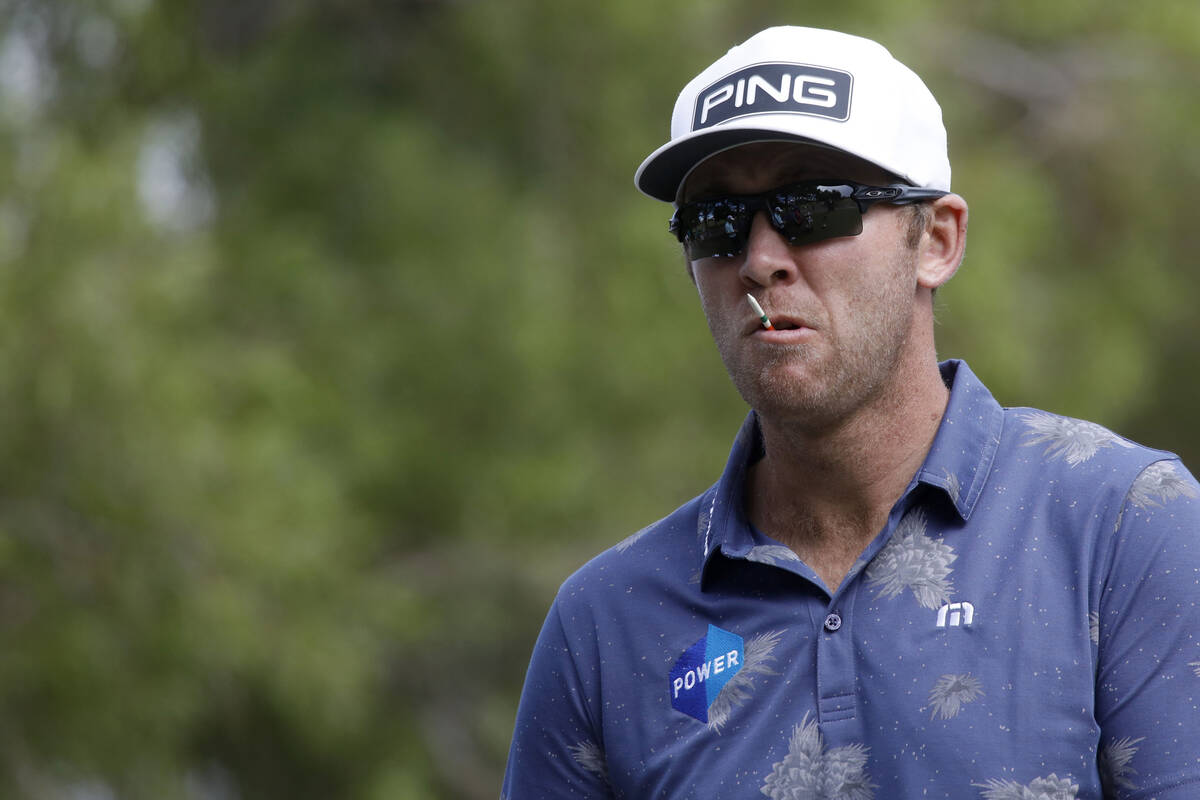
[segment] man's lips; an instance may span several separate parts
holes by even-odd
[[[772,319],[773,327],[777,330],[791,330],[809,327],[802,320],[784,315],[778,315]]]
[[[774,313],[768,313],[774,331],[767,330],[758,319],[752,319],[743,332],[747,335],[759,333],[768,334],[774,332],[781,332],[794,331],[812,328],[802,318],[786,314]]]

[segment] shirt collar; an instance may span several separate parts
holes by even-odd
[[[909,490],[920,484],[942,490],[964,522],[969,518],[983,489],[998,448],[1003,421],[1003,410],[963,360],[949,360],[939,364],[943,379],[950,388],[949,402],[933,443]],[[741,426],[720,479],[702,498],[698,527],[705,565],[717,550],[730,557],[743,557],[757,544],[743,512],[743,493],[747,468],[762,455],[761,435],[756,413],[751,410]]]
[[[919,482],[943,489],[964,521],[969,519],[983,489],[999,447],[1003,422],[1003,409],[963,360],[947,360],[940,365],[943,379],[951,389],[949,403],[930,450],[916,477]]]

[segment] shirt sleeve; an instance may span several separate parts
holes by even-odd
[[[1096,715],[1101,731],[1098,759],[1106,797],[1128,800],[1183,800],[1200,796],[1200,639],[1200,487],[1193,476],[1176,459],[1152,463],[1133,483],[1116,523],[1108,570],[1092,632],[1098,646]]]
[[[585,798],[599,800],[614,797],[609,782],[605,756],[597,722],[594,718],[597,663],[586,664],[586,645],[573,648],[562,619],[560,600],[556,600],[547,617],[537,641],[528,670],[520,702],[501,795],[502,800],[538,800],[554,798]]]

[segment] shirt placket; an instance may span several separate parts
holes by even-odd
[[[818,718],[823,735],[829,740],[839,742],[861,741],[859,709],[853,638],[854,619],[853,614],[854,599],[857,593],[855,588],[847,586],[847,590],[838,593],[826,608],[824,617],[817,620],[816,642]]]

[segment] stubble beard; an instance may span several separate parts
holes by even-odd
[[[909,279],[912,274],[912,252],[906,250],[893,261],[908,260],[904,263],[893,263],[887,274],[895,277],[886,283],[857,293],[850,298],[849,308],[867,311],[840,320],[838,328],[822,328],[818,343],[779,348],[765,358],[752,359],[737,351],[748,343],[732,329],[724,336],[715,336],[723,360],[733,382],[743,399],[765,419],[813,430],[827,429],[844,423],[861,409],[884,401],[902,375],[901,367],[912,336],[915,281]]]

